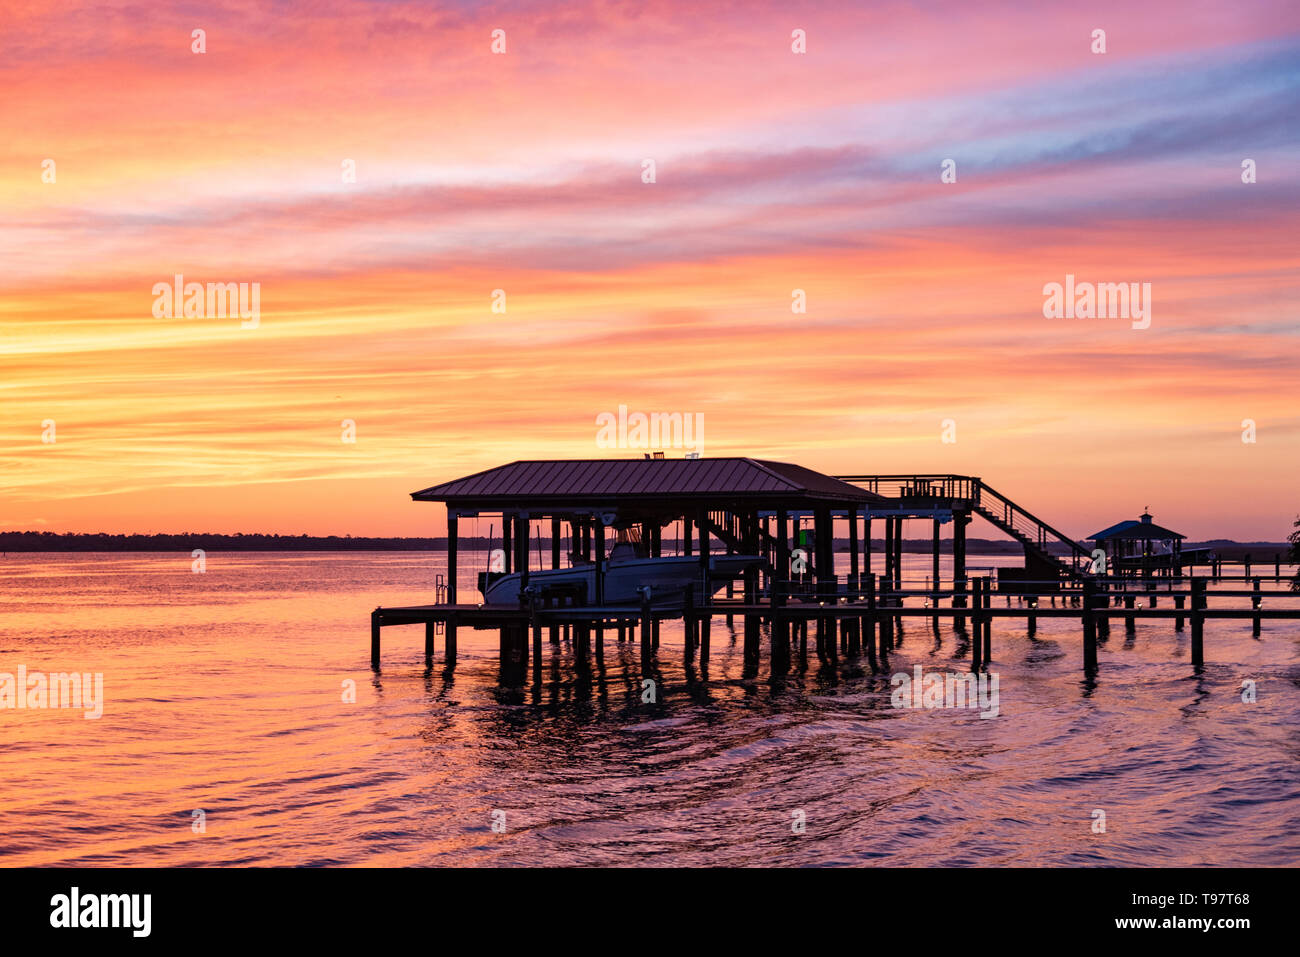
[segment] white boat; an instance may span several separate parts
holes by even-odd
[[[620,541],[614,544],[604,565],[604,605],[640,605],[643,589],[648,587],[651,604],[657,607],[682,605],[687,587],[695,586],[696,601],[700,600],[701,565],[699,556],[646,557],[634,541]],[[529,570],[528,587],[538,594],[569,592],[575,600],[585,604],[594,603],[596,563],[573,557],[574,564],[569,568]],[[479,587],[487,604],[518,605],[521,599],[521,574],[488,572],[479,574]],[[761,555],[710,555],[710,588],[715,593],[746,569],[767,562]]]

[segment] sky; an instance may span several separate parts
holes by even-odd
[[[608,448],[598,441],[601,414],[681,413],[703,421],[702,455],[774,458],[833,473],[973,474],[1069,534],[1082,536],[1143,511],[1195,539],[1281,540],[1299,512],[1300,7],[1293,2],[588,3],[424,4],[394,2],[66,3],[43,8],[0,2],[0,530],[440,535],[444,509],[409,501],[410,491],[516,459],[641,457],[642,447]],[[1149,318],[1045,316],[1045,286],[1074,282],[1149,284]],[[168,308],[175,275],[196,283],[245,283],[254,318]]]

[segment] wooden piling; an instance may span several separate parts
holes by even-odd
[[[1192,583],[1191,636],[1191,659],[1193,666],[1200,667],[1204,662],[1203,639],[1205,618],[1203,612],[1208,604],[1206,587],[1207,583],[1204,579],[1194,579]]]
[[[983,588],[983,606],[986,612],[983,618],[983,659],[986,665],[992,661],[991,642],[992,615],[987,613],[992,605],[992,583],[990,578],[985,577]]]
[[[1251,599],[1252,608],[1258,610],[1262,604],[1262,599],[1260,595],[1261,587],[1260,579],[1256,577],[1252,579],[1252,589],[1254,594]],[[1252,631],[1253,637],[1259,638],[1261,634],[1261,618],[1257,616],[1252,619]]]
[[[641,661],[643,673],[648,669],[651,656],[652,642],[652,623],[650,601],[649,597],[644,591],[641,596],[640,611],[641,645]]]
[[[1097,618],[1096,609],[1098,592],[1096,580],[1089,578],[1083,582],[1083,646],[1084,668],[1086,673],[1094,672],[1097,667]]]
[[[378,669],[380,664],[381,632],[381,613],[378,608],[371,614],[371,662],[372,668]]]
[[[865,576],[865,586],[867,613],[863,619],[864,625],[863,635],[865,651],[873,671],[877,669],[878,665],[876,652],[877,618],[876,574],[869,572]]]
[[[534,667],[540,670],[542,659],[542,631],[541,626],[538,620],[534,617],[533,628],[533,645]]]
[[[964,512],[953,512],[953,589],[952,608],[964,608],[967,604],[966,595],[967,585],[966,562],[966,524],[969,520],[969,515]],[[954,617],[954,627],[958,630],[964,630],[966,626],[965,616]]]
[[[938,607],[939,597],[938,593],[941,587],[940,570],[941,539],[940,541],[941,523],[937,516],[933,521],[932,564],[932,587],[933,593],[931,597],[934,607]],[[933,620],[938,621],[937,617]]]

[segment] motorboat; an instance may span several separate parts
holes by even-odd
[[[640,605],[645,588],[652,606],[681,606],[689,587],[694,586],[697,602],[701,598],[700,587],[703,577],[699,555],[649,557],[639,542],[622,538],[614,543],[602,568],[605,606]],[[568,568],[529,570],[528,587],[537,596],[567,596],[577,603],[589,604],[595,601],[597,564],[572,554]],[[478,575],[479,589],[488,605],[516,605],[527,599],[521,595],[522,577],[519,572],[505,573],[488,571]],[[709,557],[709,590],[716,593],[750,567],[766,565],[766,558],[758,555],[716,554]]]

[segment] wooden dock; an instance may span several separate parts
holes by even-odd
[[[903,619],[946,621],[971,641],[971,669],[984,670],[993,659],[992,623],[995,618],[1025,621],[1032,638],[1039,618],[1079,620],[1082,667],[1086,674],[1097,670],[1097,647],[1117,620],[1129,631],[1140,621],[1173,621],[1175,633],[1191,625],[1191,666],[1198,668],[1204,664],[1204,627],[1207,620],[1250,620],[1257,637],[1266,621],[1300,621],[1300,594],[1287,587],[1290,577],[1255,577],[1237,587],[1208,588],[1212,578],[1163,579],[1158,587],[1128,579],[1089,579],[1063,587],[1059,582],[1043,582],[1041,590],[1024,590],[1029,583],[1017,580],[1015,593],[1000,593],[990,577],[975,577],[948,589],[880,589],[876,574],[867,574],[854,589],[846,586],[818,600],[782,595],[780,588],[759,602],[723,598],[682,607],[540,607],[447,604],[378,608],[371,615],[371,663],[379,669],[383,626],[425,624],[425,657],[432,663],[437,636],[442,634],[445,661],[455,661],[458,628],[499,630],[503,672],[541,665],[545,645],[569,640],[578,655],[602,654],[606,637],[622,642],[640,640],[643,673],[652,669],[659,644],[660,622],[681,619],[687,637],[683,649],[687,660],[709,661],[712,625],[718,619],[743,621],[745,669],[756,674],[760,662],[762,626],[768,626],[770,667],[774,673],[783,673],[796,661],[807,666],[810,644],[817,659],[825,664],[860,657],[874,670],[884,669]],[[1290,599],[1294,607],[1262,607],[1278,599]],[[905,604],[923,598],[925,606]]]
[[[1032,637],[1040,618],[1076,618],[1080,623],[1083,668],[1095,673],[1098,646],[1117,619],[1129,630],[1140,620],[1172,620],[1177,631],[1190,619],[1192,665],[1203,665],[1206,619],[1250,619],[1258,636],[1265,620],[1300,620],[1300,607],[1262,607],[1298,593],[1278,588],[1295,573],[1276,555],[1262,566],[1246,558],[1239,578],[1219,559],[1207,566],[1217,590],[1174,547],[1157,568],[1150,561],[1099,573],[1099,552],[1087,548],[974,476],[928,474],[828,476],[796,465],[748,458],[670,460],[634,459],[518,461],[413,493],[414,500],[447,503],[447,573],[434,604],[375,609],[371,617],[371,665],[380,666],[382,628],[393,625],[425,624],[425,655],[431,662],[440,633],[447,661],[455,661],[458,628],[499,630],[502,674],[521,672],[531,658],[539,678],[544,645],[569,640],[580,660],[602,652],[607,632],[620,642],[640,639],[642,671],[652,669],[663,620],[682,619],[686,660],[709,661],[712,625],[719,616],[743,621],[745,670],[754,675],[760,664],[762,628],[768,626],[770,666],[775,674],[808,661],[809,643],[822,663],[861,656],[873,669],[884,668],[903,619],[947,620],[970,641],[971,669],[984,669],[992,658],[992,620],[1023,618]],[[635,605],[621,605],[606,596],[606,532],[635,533],[645,559],[685,559],[694,582]],[[501,521],[500,570],[480,574],[480,586],[496,574],[516,577],[519,601],[506,606],[458,602],[458,523],[485,515]],[[967,562],[967,526],[978,516],[1022,546],[1025,562],[994,575],[972,575]],[[908,522],[923,521],[932,543],[931,574],[924,587],[907,587],[902,577],[905,528]],[[941,526],[951,524],[951,570],[946,583],[940,579]],[[565,568],[595,569],[582,586],[556,586]],[[719,572],[719,555],[753,556],[736,574]],[[837,528],[847,532],[847,574],[837,574]],[[876,522],[883,524],[883,554],[874,555]],[[550,533],[549,562],[540,547],[543,528]],[[666,541],[682,551],[665,553]]]

